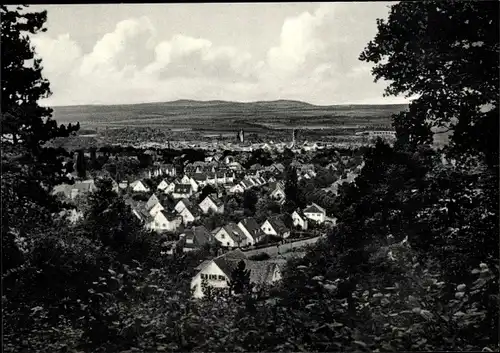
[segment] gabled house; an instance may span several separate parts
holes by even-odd
[[[163,179],[159,184],[157,187],[157,190],[164,191],[169,186],[169,182],[165,179]]]
[[[311,203],[313,204],[307,207],[303,210],[304,215],[309,219],[321,224],[325,222],[326,214],[326,213],[325,209],[321,207],[314,203]]]
[[[283,187],[278,183],[273,183],[272,187],[270,190],[270,197],[275,200],[279,201],[283,201],[286,199],[286,195]]]
[[[199,206],[196,206],[192,207],[186,207],[178,214],[182,217],[182,221],[184,225],[187,225],[195,221],[200,219],[201,210],[197,207]]]
[[[192,196],[193,192],[191,184],[179,184],[175,185],[174,190],[171,196],[175,199],[184,198],[188,198]]]
[[[206,284],[214,288],[227,288],[231,279],[232,273],[241,260],[245,263],[245,268],[250,271],[250,281],[256,290],[266,285],[272,285],[277,282],[282,278],[282,272],[279,263],[272,261],[254,261],[250,260],[240,251],[232,251],[211,260],[207,260],[201,263],[196,269],[198,272],[193,278],[191,282],[191,287],[194,298],[201,298],[204,296],[203,289],[203,283],[206,282]]]
[[[245,189],[244,188],[241,184],[242,183],[237,183],[239,184],[235,184],[229,188],[229,192],[234,194],[239,193],[243,193]]]
[[[160,203],[160,202],[158,198],[155,194],[152,194],[146,203],[146,207],[148,210],[155,206],[156,204]]]
[[[224,203],[220,200],[210,195],[209,195],[205,197],[205,199],[200,202],[199,206],[203,213],[206,214],[210,211],[221,214],[224,213]]]
[[[140,180],[137,180],[130,184],[130,188],[135,192],[148,192],[150,191],[148,187]]]
[[[180,180],[177,179],[168,184],[168,186],[162,191],[166,194],[172,194],[174,192],[175,188],[176,185],[180,184]]]
[[[288,228],[280,218],[275,216],[276,217],[270,217],[262,224],[261,229],[265,234],[270,235],[279,236],[277,237],[285,238],[289,237],[290,233],[290,231]]]
[[[246,236],[240,228],[236,224],[231,222],[231,223],[215,229],[212,233],[215,239],[220,243],[222,247],[234,248],[235,247],[243,247],[249,244]]]
[[[246,190],[254,187],[255,186],[254,183],[247,179],[245,179],[241,181],[240,184],[244,190]]]
[[[297,211],[297,210],[292,213],[292,218],[294,227],[299,228],[303,230],[307,230],[308,228],[308,223],[307,218],[301,211]]]
[[[254,218],[246,218],[244,219],[238,223],[238,226],[246,237],[247,237],[249,245],[253,245],[261,240],[264,235],[264,234],[260,228],[259,224],[256,222]]]
[[[159,211],[165,210],[165,208],[159,202],[153,205],[154,206],[148,207],[146,205],[146,210],[148,211],[150,215],[154,217]]]
[[[159,232],[165,231],[170,232],[174,232],[179,228],[182,223],[182,218],[178,215],[170,213],[164,210],[157,212],[149,226],[150,229]]]
[[[242,165],[238,162],[232,162],[227,164],[230,169],[234,171],[243,171],[244,169]]]
[[[191,201],[188,200],[190,199],[184,198],[183,198],[176,203],[174,207],[175,211],[179,213],[182,212],[183,209],[187,207],[191,207],[192,205]]]
[[[187,252],[195,250],[200,249],[207,244],[213,243],[215,240],[210,232],[203,226],[194,226],[188,229],[187,229],[179,236],[180,238],[179,245],[182,246],[184,252]]]
[[[188,175],[185,174],[181,179],[180,182],[183,184],[188,184],[190,183],[190,179]]]
[[[167,164],[162,166],[163,172],[167,175],[171,177],[175,177],[176,175],[176,169],[174,165],[172,164]]]
[[[53,190],[53,194],[63,194],[67,198],[74,200],[78,196],[82,195],[86,195],[90,193],[95,192],[97,189],[93,180],[87,180],[82,182],[76,182],[72,185],[65,184],[57,185]]]

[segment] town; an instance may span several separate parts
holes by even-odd
[[[192,157],[182,154],[172,158],[173,149],[162,155],[162,150],[138,148],[129,154],[95,149],[90,152],[78,151],[68,163],[74,163],[73,172],[68,175],[75,183],[57,185],[53,191],[63,202],[74,207],[67,211],[68,220],[76,224],[83,216],[81,206],[88,194],[96,191],[96,180],[107,178],[111,181],[113,191],[123,197],[130,210],[130,217],[135,217],[152,235],[162,239],[162,255],[167,256],[212,247],[216,248],[215,256],[199,265],[192,281],[193,297],[202,297],[201,279],[206,279],[209,285],[217,287],[227,286],[231,278],[231,272],[227,267],[217,265],[218,261],[228,262],[227,256],[234,258],[235,250],[239,250],[237,258],[244,258],[246,266],[250,268],[255,285],[269,285],[281,278],[280,272],[290,256],[303,256],[305,247],[326,236],[327,232],[336,226],[335,198],[344,183],[352,183],[365,165],[358,149],[336,149],[331,145],[305,142],[297,143],[293,132],[289,143],[276,144],[272,141],[244,150],[244,131],[240,130],[231,150],[191,150]],[[287,203],[287,190],[291,188],[308,190],[300,202],[294,202],[291,210]],[[116,165],[116,161],[136,163],[139,167],[124,174]],[[385,136],[390,143],[394,137],[394,132],[376,131],[370,135]],[[268,276],[258,274],[262,272],[272,274]]]

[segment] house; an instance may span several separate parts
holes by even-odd
[[[286,199],[286,195],[284,190],[284,186],[280,186],[282,185],[279,183],[273,183],[270,194],[270,197],[275,200],[282,201],[283,201]]]
[[[149,229],[159,232],[165,231],[169,232],[173,232],[177,230],[182,223],[182,218],[178,215],[170,213],[164,210],[160,210],[162,211],[157,212],[153,219],[149,225]]]
[[[279,217],[270,217],[262,224],[261,229],[266,235],[272,235],[277,236],[282,238],[286,238],[290,236],[290,231]]]
[[[188,175],[185,174],[181,179],[180,182],[182,184],[188,184],[190,183],[190,179]]]
[[[285,168],[283,164],[281,163],[276,163],[271,166],[271,172],[275,173],[276,174],[282,174],[284,172]]]
[[[172,164],[165,164],[167,165],[163,165],[163,172],[167,175],[171,177],[175,177],[176,175],[176,169],[174,165]]]
[[[245,189],[244,188],[241,184],[241,182],[230,187],[229,192],[232,193],[236,194],[237,193],[243,193]]]
[[[184,199],[179,200],[174,207],[175,211],[179,212],[178,213],[182,212],[183,209],[187,207],[191,207],[192,205],[191,201],[190,201],[186,198],[182,198]]]
[[[260,228],[259,224],[256,222],[254,218],[246,218],[244,219],[238,223],[238,226],[246,237],[247,237],[249,245],[253,245],[261,240],[264,234]]]
[[[307,218],[302,212],[295,210],[292,214],[292,218],[294,227],[299,228],[303,230],[307,230],[308,226],[308,223]]]
[[[63,194],[67,198],[74,200],[77,196],[84,195],[88,194],[97,190],[97,188],[93,180],[88,180],[81,182],[76,182],[72,185],[65,184],[57,185],[53,190],[53,194]]]
[[[244,190],[246,190],[254,187],[256,185],[248,179],[245,179],[241,181],[240,184]]]
[[[150,191],[148,187],[140,180],[137,180],[130,184],[130,188],[135,192],[148,192]]]
[[[325,209],[321,207],[314,203],[311,203],[313,204],[307,207],[303,210],[304,215],[309,219],[321,224],[325,222],[326,214],[326,213]]]
[[[232,248],[237,247],[242,247],[248,245],[248,241],[246,236],[236,223],[231,222],[231,223],[215,229],[212,233],[217,241],[220,242],[221,246],[226,247]]]
[[[163,179],[159,184],[157,187],[157,190],[163,191],[166,190],[169,185],[169,182],[165,179]]]
[[[172,196],[175,199],[184,198],[188,198],[192,196],[193,192],[191,184],[176,184],[173,191]]]
[[[147,206],[146,204],[146,209],[149,213],[150,215],[154,217],[155,216],[157,212],[164,210],[166,209],[161,205],[160,201],[152,206]]]
[[[232,251],[211,260],[207,260],[201,263],[196,269],[198,272],[193,278],[190,286],[193,293],[193,297],[198,299],[204,297],[203,288],[204,283],[215,288],[228,288],[231,279],[232,273],[241,260],[245,263],[245,268],[250,271],[250,283],[254,284],[255,291],[263,286],[274,284],[282,278],[282,274],[279,263],[272,261],[254,261],[250,260],[240,251]]]
[[[199,207],[195,206],[196,207],[186,207],[178,214],[182,217],[182,221],[184,225],[186,225],[200,219],[201,209],[200,211]]]
[[[224,203],[220,200],[212,196],[209,195],[205,197],[205,198],[199,205],[200,208],[204,214],[206,214],[211,210],[212,212],[221,214],[224,213]]]
[[[150,209],[157,204],[160,203],[160,202],[156,195],[154,194],[152,194],[146,203],[146,208],[149,209]]]
[[[232,163],[228,163],[227,165],[231,170],[236,171],[243,171],[244,169],[242,165],[238,162],[230,162]]]
[[[210,232],[203,226],[194,226],[191,228],[185,230],[181,235],[180,233],[180,238],[179,245],[182,246],[184,252],[188,252],[194,250],[200,249],[207,244],[213,243],[215,240]]]

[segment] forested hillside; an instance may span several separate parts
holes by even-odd
[[[34,33],[43,30],[47,13],[31,13],[24,8],[1,6],[2,96],[2,133],[13,136],[9,141],[2,139],[2,280],[3,348],[9,352],[295,351],[398,351],[463,350],[498,351],[499,202],[498,109],[499,71],[498,2],[402,2],[392,6],[388,20],[378,22],[378,33],[361,54],[359,59],[374,64],[374,78],[390,80],[387,95],[418,94],[408,110],[393,117],[398,139],[393,147],[380,141],[363,155],[365,165],[354,183],[341,189],[337,202],[339,226],[326,239],[308,251],[303,259],[290,261],[279,287],[252,293],[246,271],[236,272],[231,283],[240,289],[238,295],[211,292],[203,300],[192,300],[188,287],[195,268],[212,250],[162,257],[160,244],[141,229],[122,198],[111,191],[111,180],[98,182],[98,191],[91,196],[83,221],[74,226],[58,215],[64,205],[50,195],[51,187],[63,181],[67,172],[61,162],[66,151],[41,147],[46,141],[75,132],[76,126],[60,126],[50,118],[50,109],[38,107],[37,100],[50,94],[49,82],[44,79],[41,59],[29,68],[22,64],[35,56],[26,32]],[[451,144],[441,151],[430,148],[433,127],[446,127],[452,131]]]

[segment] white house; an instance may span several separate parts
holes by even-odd
[[[246,236],[240,228],[234,223],[231,223],[215,229],[212,233],[217,241],[224,247],[234,248],[235,247],[242,247],[248,245],[248,241]]]
[[[234,194],[239,193],[243,193],[244,191],[244,190],[243,186],[239,183],[234,185],[229,189],[229,192]]]
[[[165,231],[172,232],[178,229],[182,222],[182,217],[174,214],[168,213],[164,210],[157,212],[149,226],[149,228],[155,231],[160,232]]]
[[[307,218],[302,212],[294,211],[292,214],[292,218],[294,227],[300,228],[303,230],[307,230],[308,226],[308,223]]]
[[[249,245],[253,245],[261,240],[261,239],[264,234],[260,228],[260,227],[254,218],[246,218],[244,219],[238,223],[238,226],[246,237],[247,237],[248,243]]]
[[[220,200],[216,198],[209,195],[205,197],[205,198],[199,205],[200,208],[204,214],[206,214],[211,210],[212,212],[221,214],[224,213],[224,203]]]
[[[181,179],[181,181],[180,179],[181,184],[190,184],[190,178],[189,176],[185,174]]]
[[[148,211],[150,214],[150,215],[154,217],[159,211],[165,210],[165,208],[160,204],[162,203],[157,203],[152,206],[152,207],[148,209]]]
[[[290,231],[279,217],[270,217],[262,224],[261,229],[265,234],[277,236],[283,238],[288,238],[290,235]]]
[[[285,200],[286,196],[285,191],[280,187],[276,187],[271,191],[270,195],[272,199],[280,201]]]
[[[179,184],[175,185],[174,190],[171,196],[175,199],[184,198],[188,198],[193,195],[193,190],[191,184]]]
[[[325,209],[321,207],[314,203],[311,203],[313,204],[307,207],[303,210],[304,215],[309,219],[321,224],[325,222],[326,214],[326,213]]]
[[[163,191],[168,187],[170,183],[165,179],[163,179],[159,184],[157,187],[157,190]]]
[[[166,194],[172,194],[174,192],[175,188],[176,185],[180,184],[180,182],[179,180],[175,180],[168,184],[168,186],[162,191]]]
[[[178,214],[182,217],[182,221],[184,225],[186,225],[195,221],[196,220],[200,219],[200,213],[199,208],[195,207],[186,207]]]
[[[134,192],[149,192],[149,188],[140,180],[137,180],[130,184],[130,186]]]
[[[256,261],[248,260],[246,256],[239,250],[229,252],[214,259],[202,262],[196,269],[198,272],[193,278],[190,286],[193,292],[193,298],[201,298],[204,296],[203,289],[203,283],[213,288],[227,288],[231,279],[232,272],[238,265],[240,261],[244,261],[246,269],[250,270],[250,281],[255,287],[255,291],[264,285],[271,285],[282,279],[282,274],[279,263],[272,261]]]
[[[192,203],[186,198],[179,200],[174,207],[175,211],[179,213],[182,212],[183,209],[187,207],[191,207],[192,205]]]

